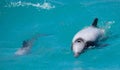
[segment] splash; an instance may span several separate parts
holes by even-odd
[[[110,30],[112,26],[115,22],[116,21],[109,21],[105,22],[107,21],[102,21],[101,24],[100,28],[101,28],[104,34],[104,36],[99,40],[106,40],[109,36],[110,38],[111,33],[110,35],[111,30]]]
[[[116,21],[110,21],[106,22],[105,21],[101,22],[102,24],[101,28],[105,30],[106,31],[108,31],[112,26],[115,22]]]
[[[12,2],[4,7],[19,7],[30,6],[38,8],[43,9],[49,10],[55,8],[55,6],[48,2],[44,2],[43,4],[37,3],[25,2],[17,1],[19,2]]]

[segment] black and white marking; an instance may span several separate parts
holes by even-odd
[[[97,27],[98,18],[95,18],[91,26],[85,28],[81,30],[76,34],[75,35],[73,38],[72,43],[72,47],[71,48],[73,52],[75,57],[77,57],[84,51],[89,47],[92,46],[94,46],[97,42],[104,34],[104,30]]]

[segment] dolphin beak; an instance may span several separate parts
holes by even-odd
[[[79,53],[75,53],[74,56],[75,57],[77,58],[79,55]]]

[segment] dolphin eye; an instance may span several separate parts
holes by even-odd
[[[79,38],[74,42],[79,43],[80,43],[85,41],[81,38]]]
[[[82,40],[77,40],[78,43],[82,42],[80,41]]]

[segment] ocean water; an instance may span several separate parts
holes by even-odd
[[[0,0],[0,70],[119,70],[120,68],[120,0],[75,0],[77,1],[69,0]],[[79,58],[74,58],[73,54],[70,48],[71,48],[71,42],[74,35],[81,29],[91,24],[94,18],[96,18],[96,16],[99,20],[98,24],[100,28],[101,27],[105,28],[107,30],[106,34],[107,38],[101,42],[104,44],[108,44],[108,46],[102,48],[96,49],[90,49],[84,53],[79,56]],[[42,36],[37,39],[34,43],[33,47],[31,48],[30,53],[22,56],[15,56],[15,52],[22,46],[22,41],[25,40],[30,39],[36,35],[37,34],[50,34],[47,36]]]

